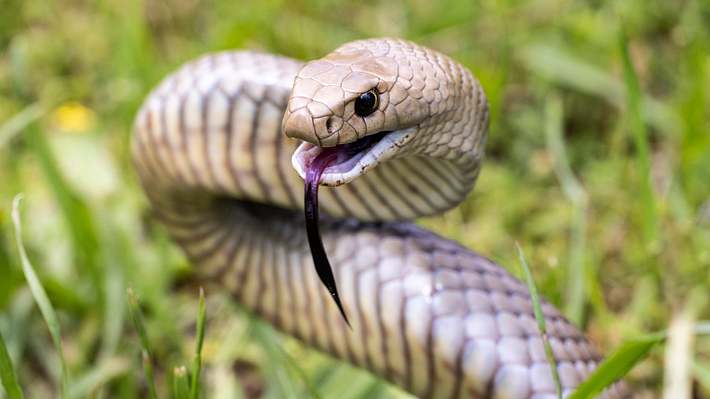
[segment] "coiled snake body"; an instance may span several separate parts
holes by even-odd
[[[304,63],[278,56],[251,52],[225,52],[202,57],[169,76],[149,95],[137,117],[133,145],[135,165],[146,193],[156,214],[204,277],[221,283],[241,302],[281,330],[339,358],[365,368],[420,397],[451,398],[554,398],[555,389],[527,289],[497,264],[471,251],[403,220],[434,214],[457,205],[472,187],[480,167],[487,128],[487,102],[479,84],[464,67],[439,53],[402,40],[374,39],[347,43],[322,59]],[[321,207],[326,216],[321,223],[323,242],[330,257],[341,300],[353,327],[349,329],[315,273],[303,225],[303,179],[316,158],[325,151],[335,154],[321,176]],[[571,392],[601,360],[586,338],[549,304],[542,306],[565,394]],[[371,109],[364,114],[358,99],[366,92]],[[622,397],[621,385],[606,390],[605,397]]]

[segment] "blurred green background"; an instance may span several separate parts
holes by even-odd
[[[138,338],[127,315],[126,289],[131,286],[140,298],[155,359],[158,390],[167,398],[174,367],[192,362],[198,289],[190,281],[190,266],[150,216],[131,166],[129,147],[132,119],[144,96],[160,79],[182,63],[208,51],[236,48],[258,49],[304,59],[315,59],[351,39],[385,35],[408,38],[448,54],[468,66],[482,82],[492,107],[487,160],[477,187],[461,207],[421,223],[494,259],[518,275],[515,241],[524,247],[541,291],[607,352],[629,338],[710,317],[710,3],[704,0],[538,1],[368,1],[298,0],[236,1],[163,0],[41,1],[1,0],[0,27],[0,327],[27,398],[55,398],[61,363],[23,276],[10,217],[14,194],[25,193],[21,214],[27,251],[59,316],[71,395],[78,397],[145,397]],[[204,392],[207,397],[271,397],[367,398],[407,396],[364,373],[309,350],[254,319],[214,289],[207,292]],[[690,362],[688,373],[697,395],[710,395],[710,340],[699,338],[674,357],[667,357],[660,346],[627,377],[633,388],[647,398],[663,392],[664,372],[673,361]]]

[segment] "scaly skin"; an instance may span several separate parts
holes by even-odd
[[[334,356],[367,369],[422,398],[555,398],[555,390],[526,288],[497,264],[455,243],[401,220],[436,213],[457,205],[472,187],[479,169],[487,127],[487,104],[481,88],[469,72],[446,56],[405,41],[380,39],[349,43],[320,60],[305,64],[281,57],[249,52],[229,52],[206,56],[183,67],[152,92],[137,116],[133,146],[136,167],[152,207],[203,277],[220,283],[245,305],[283,331]],[[302,218],[303,182],[291,166],[291,157],[301,140],[324,146],[350,142],[382,130],[402,131],[398,142],[356,175],[330,174],[324,184],[340,187],[322,189],[320,203],[327,216],[322,223],[323,239],[352,329],[348,328],[315,273],[308,248]],[[573,390],[601,360],[586,338],[546,302],[543,308],[565,395]],[[376,87],[381,100],[378,111],[364,120],[352,114],[352,102],[358,93]],[[605,398],[626,397],[619,383],[604,393]]]

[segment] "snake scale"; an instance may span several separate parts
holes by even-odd
[[[480,169],[488,124],[488,105],[481,86],[468,70],[443,54],[399,39],[370,39],[346,43],[323,58],[305,63],[280,56],[246,51],[233,51],[207,55],[184,65],[152,91],[137,115],[133,142],[134,164],[153,210],[204,278],[219,283],[244,305],[279,329],[314,347],[365,369],[422,398],[555,398],[555,387],[526,287],[491,260],[406,221],[417,217],[439,213],[460,203],[472,187]],[[601,358],[586,338],[550,304],[542,304],[564,394],[569,394],[596,366]],[[316,274],[303,225],[303,178],[324,150],[332,155],[319,178],[322,238],[351,328],[347,325]],[[626,397],[625,387],[618,383],[602,393],[605,398]]]

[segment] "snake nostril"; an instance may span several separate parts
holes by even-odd
[[[343,124],[342,119],[336,116],[332,116],[327,119],[326,124],[326,128],[330,136],[331,135],[335,133],[341,129]]]

